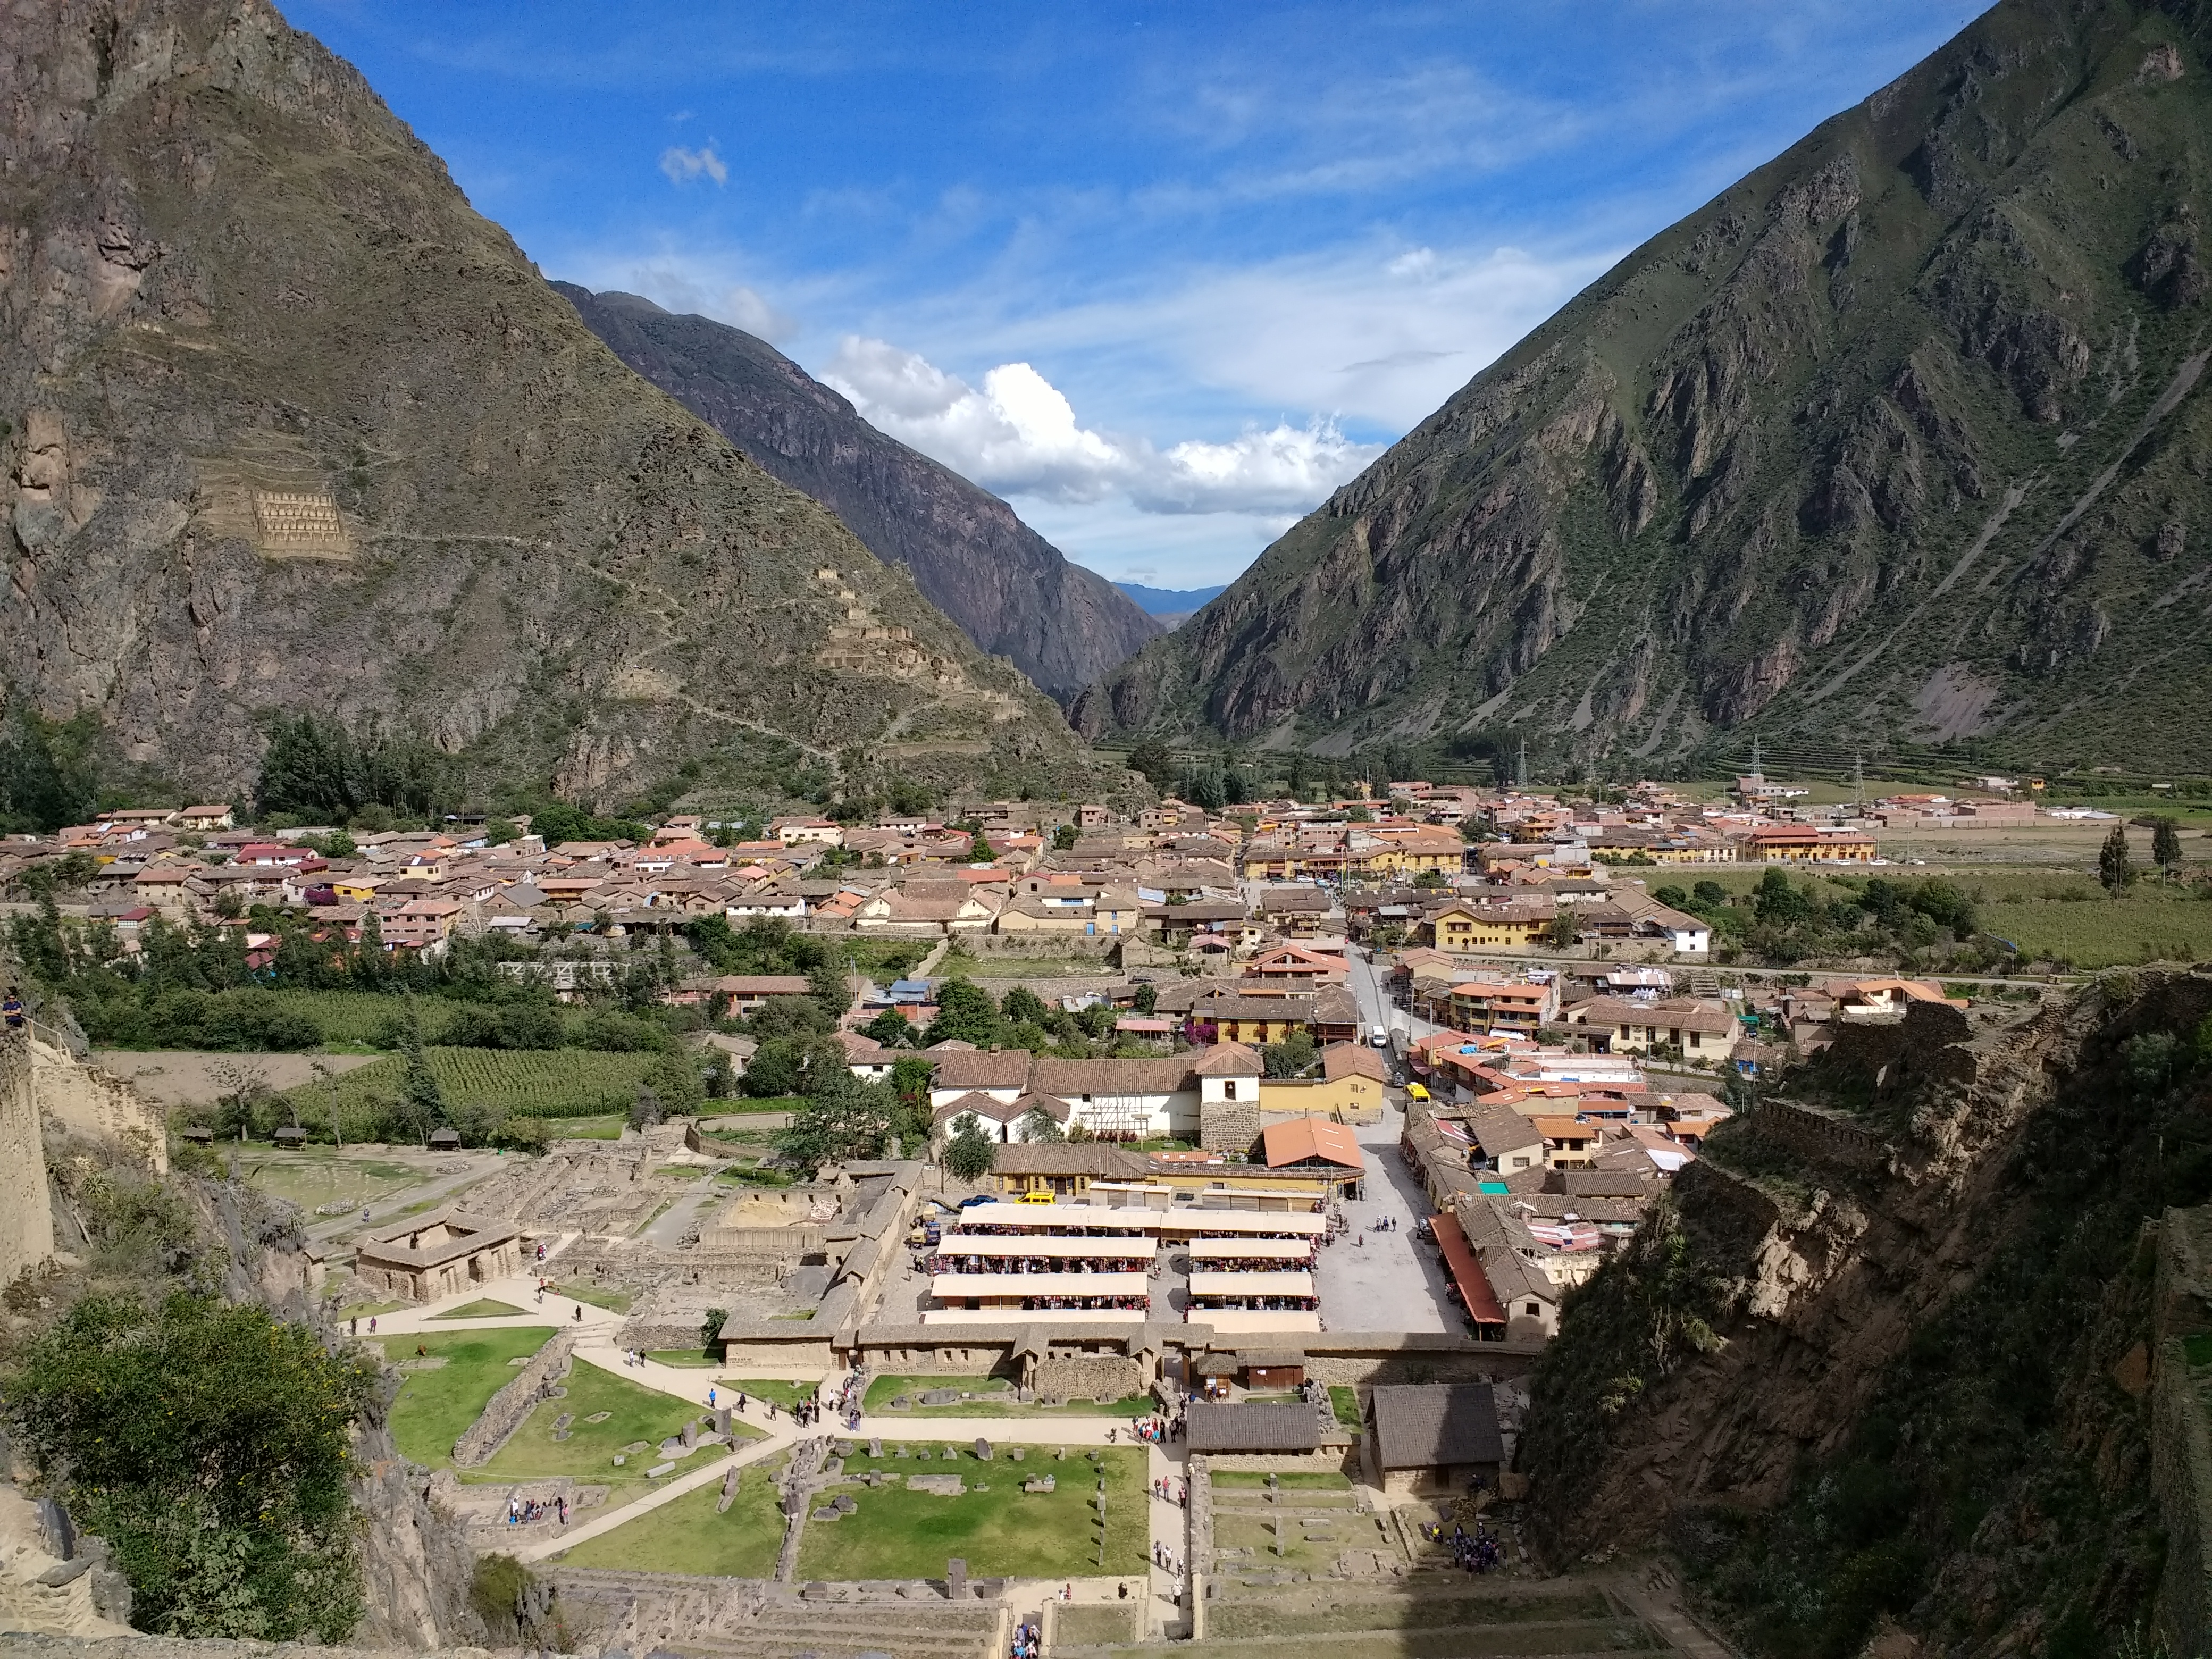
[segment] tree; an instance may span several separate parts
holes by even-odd
[[[697,1057],[690,1050],[679,1046],[660,1052],[648,1066],[642,1077],[643,1085],[657,1097],[665,1115],[672,1116],[696,1116],[706,1095]]]
[[[1678,885],[1663,884],[1652,890],[1651,896],[1656,902],[1678,910],[1686,909],[1690,902],[1689,894]]]
[[[401,1089],[402,1103],[423,1135],[447,1121],[447,1115],[442,1090],[427,1062],[418,1010],[410,996],[399,1041],[405,1065]]]
[[[1008,991],[1001,1000],[1001,1012],[1007,1021],[1016,1024],[1042,1024],[1048,1011],[1042,1000],[1026,985],[1017,985]]]
[[[872,1158],[882,1153],[897,1115],[897,1101],[890,1086],[878,1083],[863,1083],[840,1063],[831,1073],[818,1073],[809,1079],[810,1094],[787,1127],[777,1133],[775,1144],[781,1158],[813,1175],[827,1164],[857,1158]]]
[[[970,862],[986,864],[992,862],[997,855],[990,846],[984,830],[979,826],[973,833],[970,849]]]
[[[1576,915],[1571,906],[1561,905],[1553,916],[1546,929],[1547,943],[1554,949],[1570,949],[1577,942],[1577,933]]]
[[[1000,1029],[1000,1008],[987,993],[965,978],[957,976],[945,981],[938,989],[938,1014],[924,1035],[930,1046],[948,1040],[964,1041],[984,1048],[998,1038]]]
[[[942,1162],[945,1170],[958,1181],[973,1184],[988,1173],[996,1162],[997,1143],[985,1132],[975,1113],[963,1114],[953,1125],[954,1133],[945,1146]]]
[[[860,1028],[860,1034],[883,1047],[894,1048],[911,1046],[915,1038],[915,1028],[902,1008],[892,1006],[885,1009],[872,1020]]]
[[[1158,988],[1150,981],[1139,982],[1134,994],[1134,1007],[1139,1014],[1149,1016],[1153,1013],[1157,1006]]]
[[[1262,1045],[1261,1051],[1265,1076],[1279,1079],[1297,1077],[1310,1068],[1318,1057],[1317,1047],[1311,1035],[1302,1030],[1292,1032],[1279,1043]]]
[[[706,1310],[700,1328],[702,1352],[711,1355],[727,1320],[727,1310],[720,1308],[710,1308]]]
[[[1026,1144],[1047,1144],[1064,1142],[1066,1135],[1060,1123],[1041,1106],[1032,1109],[1020,1119],[1017,1126],[1020,1139]]]
[[[20,703],[0,738],[0,831],[47,833],[87,819],[97,805],[99,770],[95,750],[100,733],[98,714],[88,711],[66,721],[48,721]]]
[[[2099,856],[2099,874],[2100,882],[2115,897],[2133,882],[2134,877],[2131,853],[2124,824],[2116,823],[2103,844]]]
[[[349,1497],[352,1428],[374,1389],[377,1368],[356,1351],[328,1352],[313,1330],[279,1321],[261,1306],[179,1292],[152,1310],[133,1298],[88,1296],[67,1310],[0,1376],[0,1399],[15,1434],[85,1531],[106,1537],[133,1589],[132,1620],[140,1629],[168,1636],[343,1642],[362,1612],[355,1513]]]
[[[1147,738],[1139,741],[1131,750],[1126,763],[1128,769],[1145,776],[1156,790],[1164,790],[1173,775],[1173,762],[1164,744],[1157,738]]]
[[[2160,815],[2153,819],[2152,860],[2161,872],[2161,878],[2169,881],[2183,862],[2184,855],[2177,821],[2171,816]]]
[[[653,1090],[641,1084],[628,1115],[627,1124],[629,1129],[642,1132],[658,1127],[663,1120],[664,1115],[660,1100]]]
[[[1063,851],[1073,850],[1079,838],[1079,830],[1074,823],[1062,823],[1054,830],[1052,844],[1055,850]]]

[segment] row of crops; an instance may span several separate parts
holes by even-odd
[[[627,1111],[634,1101],[653,1054],[567,1048],[532,1051],[433,1047],[424,1051],[428,1065],[449,1104],[529,1116],[562,1118]],[[404,1078],[404,1060],[394,1055],[290,1092],[303,1111],[325,1121],[333,1101],[342,1115],[379,1111],[400,1097]]]

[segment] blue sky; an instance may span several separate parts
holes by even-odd
[[[1174,587],[1219,582],[1623,252],[1923,57],[1982,9],[1952,0],[1491,0],[1485,4],[1021,3],[671,6],[566,0],[285,0],[286,15],[349,59],[550,276],[635,292],[764,334],[884,428],[1001,494],[1068,555],[1109,575]]]

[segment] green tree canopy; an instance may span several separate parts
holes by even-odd
[[[998,1039],[1001,1030],[1000,1010],[988,994],[966,978],[953,976],[938,987],[938,1014],[926,1031],[926,1042],[931,1045],[948,1040],[959,1040],[984,1048]]]
[[[0,1374],[0,1395],[12,1430],[88,1531],[106,1537],[134,1590],[133,1620],[143,1630],[175,1636],[343,1642],[362,1611],[353,1510],[348,1494],[352,1427],[371,1393],[375,1368],[360,1355],[329,1353],[310,1329],[276,1320],[265,1309],[180,1292],[152,1310],[132,1299],[94,1296],[77,1303]]]
[[[2131,852],[2124,824],[2116,823],[2101,846],[2099,860],[2099,878],[2108,891],[2117,895],[2131,884],[2135,877]]]
[[[970,1112],[957,1120],[943,1155],[943,1164],[945,1171],[963,1182],[975,1182],[988,1173],[996,1162],[998,1143],[987,1133],[975,1115]]]

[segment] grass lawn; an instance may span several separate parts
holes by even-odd
[[[718,1387],[727,1393],[743,1392],[752,1401],[769,1401],[786,1409],[802,1400],[812,1400],[817,1396],[817,1384],[812,1382],[797,1382],[777,1379],[724,1379],[718,1381]]]
[[[615,1312],[628,1312],[634,1299],[624,1293],[593,1286],[562,1283],[552,1286],[556,1294],[567,1298]]]
[[[550,1327],[526,1327],[461,1333],[396,1336],[384,1340],[384,1353],[395,1364],[415,1358],[417,1346],[447,1363],[435,1369],[407,1373],[392,1411],[392,1430],[400,1452],[430,1468],[449,1467],[453,1443],[474,1422],[493,1395],[516,1374],[509,1360],[535,1353],[553,1334]]]
[[[785,1532],[773,1481],[786,1459],[772,1457],[744,1469],[737,1497],[726,1513],[716,1514],[720,1484],[708,1484],[624,1525],[552,1558],[565,1565],[765,1579],[772,1574]]]
[[[796,1111],[806,1103],[806,1097],[731,1097],[703,1103],[699,1109],[703,1121],[710,1122],[714,1117],[767,1113],[786,1113]],[[702,1132],[711,1135],[714,1131],[708,1128]]]
[[[1103,1404],[1077,1401],[1055,1407],[1017,1401],[1012,1382],[999,1377],[884,1375],[872,1381],[864,1400],[864,1411],[919,1419],[942,1417],[1027,1417],[1042,1415],[1071,1415],[1134,1418],[1149,1414],[1156,1407],[1150,1395],[1137,1395]],[[901,1395],[918,1397],[923,1391],[949,1389],[991,1396],[941,1406],[915,1406],[896,1411],[889,1402]]]
[[[845,1464],[848,1471],[880,1467],[900,1475],[959,1473],[970,1486],[960,1498],[947,1498],[895,1487],[841,1487],[858,1502],[858,1512],[834,1522],[809,1521],[800,1552],[799,1571],[804,1577],[840,1580],[941,1576],[947,1557],[964,1557],[973,1575],[1051,1577],[1141,1571],[1147,1559],[1150,1522],[1145,1450],[1103,1449],[1108,1491],[1105,1565],[1097,1565],[1100,1534],[1094,1505],[1097,1478],[1088,1459],[1072,1455],[1062,1462],[1030,1447],[1030,1459],[1018,1465],[1002,1457],[985,1464],[963,1449],[954,1462],[854,1457]],[[1058,1477],[1055,1492],[1030,1495],[1019,1490],[1024,1479],[1042,1473]],[[988,1484],[988,1492],[973,1489],[978,1479]]]
[[[522,1309],[492,1298],[482,1298],[466,1304],[432,1316],[434,1320],[462,1320],[501,1317],[520,1315],[526,1311]]]
[[[472,1478],[507,1480],[565,1475],[614,1484],[613,1503],[623,1502],[646,1487],[646,1471],[663,1461],[658,1449],[661,1440],[677,1434],[687,1421],[706,1415],[704,1382],[692,1403],[647,1388],[580,1360],[568,1377],[566,1396],[541,1402],[507,1442]],[[718,1447],[698,1450],[678,1463],[678,1472],[688,1472],[726,1454]],[[554,1440],[554,1425],[562,1414],[573,1418],[566,1441]],[[613,1458],[635,1442],[647,1443],[645,1452],[627,1454],[624,1465],[615,1467]],[[733,1421],[732,1432],[739,1438],[758,1437],[758,1431]],[[597,1423],[587,1419],[604,1412],[610,1415]]]
[[[1223,1573],[1262,1571],[1279,1567],[1325,1574],[1346,1548],[1390,1549],[1392,1538],[1377,1516],[1361,1516],[1348,1508],[1330,1516],[1327,1527],[1310,1530],[1293,1515],[1282,1518],[1281,1554],[1277,1555],[1277,1517],[1272,1513],[1216,1511],[1213,1529],[1218,1550],[1248,1549],[1250,1554],[1224,1563]]]
[[[2013,942],[2027,958],[2062,960],[2085,969],[2155,960],[2190,962],[2212,956],[2212,903],[2145,882],[2118,900],[2102,896],[2073,900],[2039,897],[2014,898],[1985,905],[1979,915],[1983,931]]]
[[[696,1368],[714,1368],[722,1364],[719,1356],[708,1356],[697,1350],[647,1350],[647,1358],[654,1362],[673,1367]]]
[[[1353,1487],[1350,1478],[1340,1473],[1320,1471],[1279,1472],[1276,1477],[1279,1490],[1349,1492]],[[1211,1478],[1214,1487],[1228,1490],[1267,1490],[1268,1475],[1263,1471],[1216,1471]]]
[[[290,1201],[312,1212],[352,1209],[383,1200],[434,1178],[429,1171],[397,1162],[340,1152],[334,1147],[311,1146],[273,1158],[250,1154],[240,1159],[240,1176],[256,1189]]]
[[[1340,1425],[1357,1431],[1364,1430],[1364,1423],[1354,1388],[1342,1385],[1330,1385],[1328,1390],[1334,1414]]]

